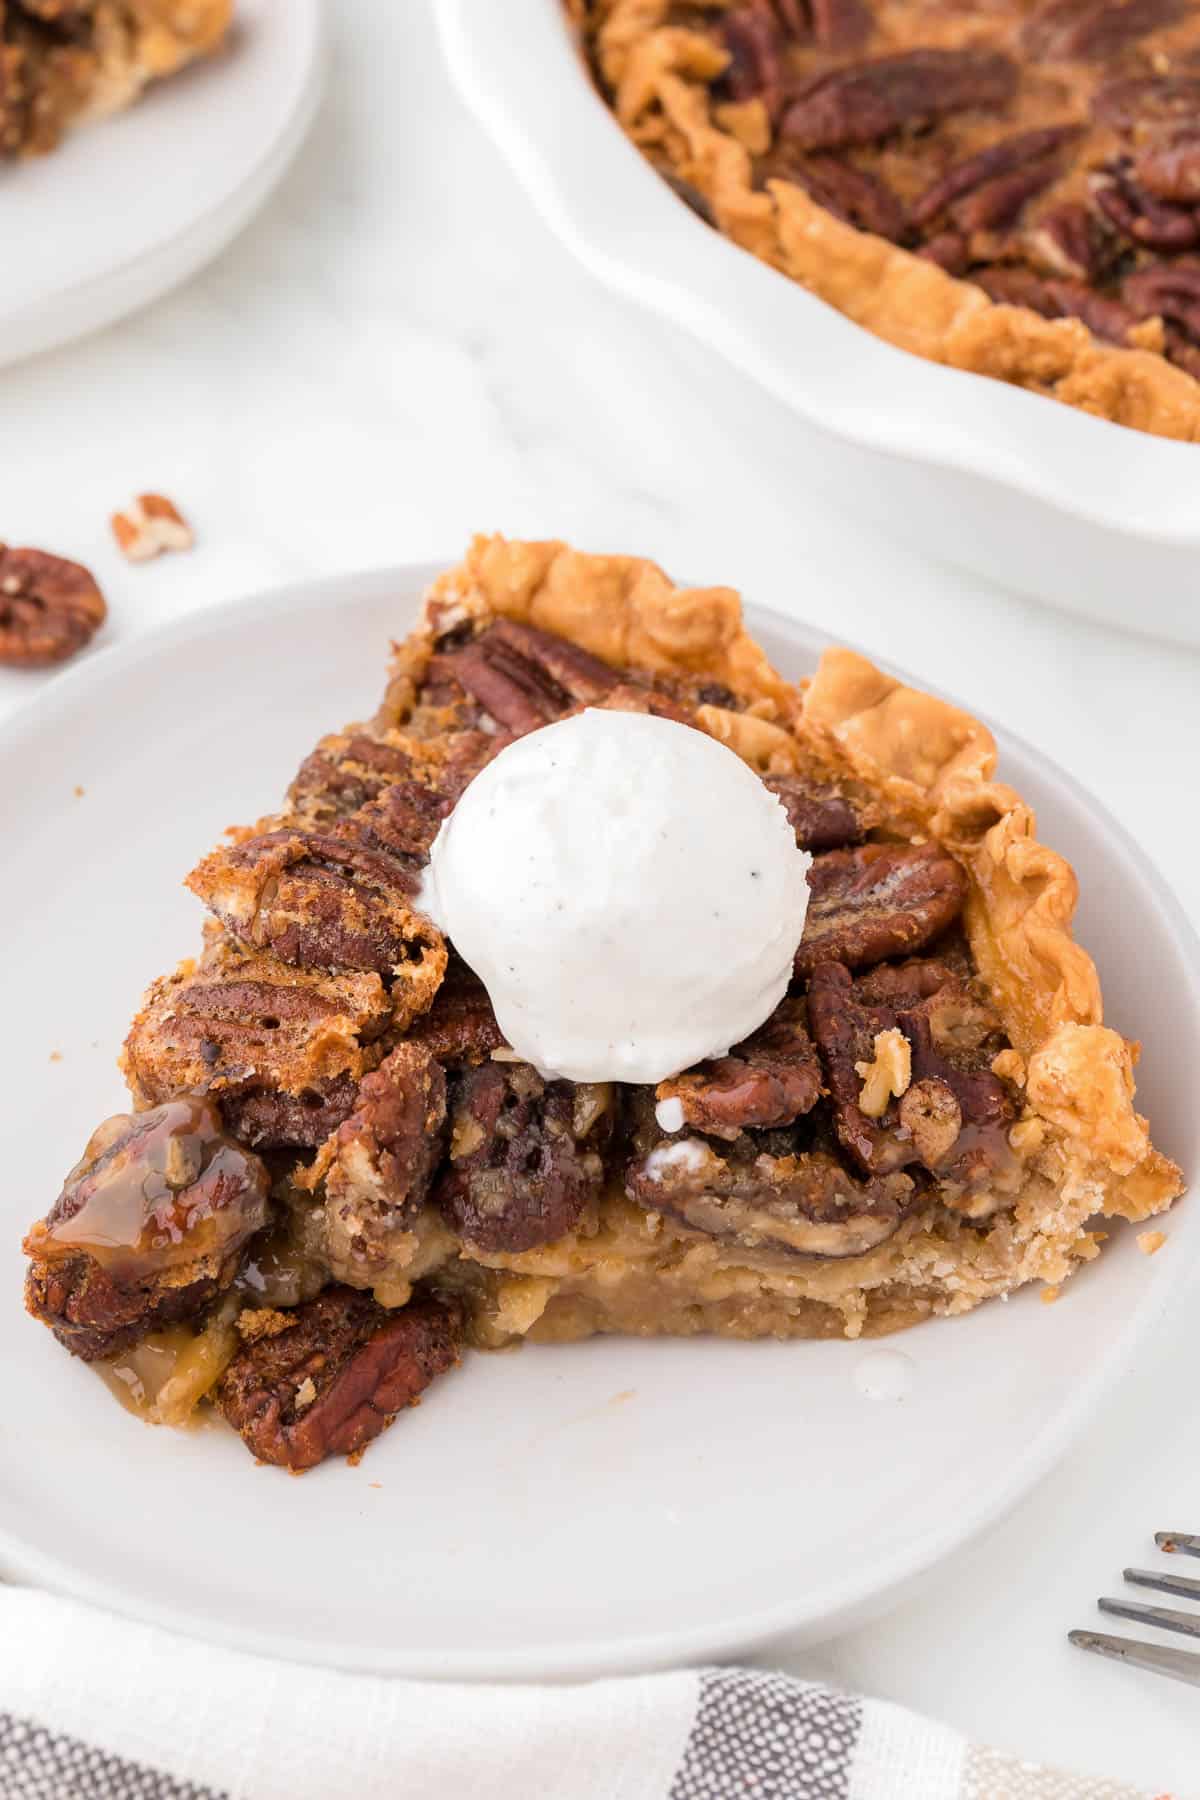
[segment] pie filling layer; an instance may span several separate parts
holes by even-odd
[[[1200,6],[1193,0],[994,0],[986,5],[943,4],[941,0],[589,0],[581,7],[584,36],[598,83],[630,135],[700,216],[887,339],[938,360],[1008,379],[1128,424],[1193,441],[1200,436],[1200,67]]]
[[[210,1398],[261,1459],[303,1469],[332,1453],[355,1455],[468,1346],[564,1341],[602,1332],[778,1338],[874,1334],[972,1306],[1036,1278],[1056,1285],[1100,1249],[1095,1214],[1142,1218],[1169,1205],[1182,1184],[1133,1109],[1132,1048],[1102,1025],[1096,971],[1070,936],[1074,876],[1036,840],[1029,810],[991,778],[995,753],[984,727],[944,703],[900,686],[848,652],[832,651],[802,692],[778,676],[743,630],[736,596],[724,589],[676,590],[651,563],[484,538],[428,595],[423,625],[397,653],[383,705],[373,721],[323,739],[297,772],[281,812],[232,835],[188,877],[210,912],[201,954],[151,986],[123,1052],[134,1110],[100,1126],[53,1207],[28,1235],[28,1308],[147,1417],[177,1424]],[[663,716],[724,742],[781,802],[799,846],[811,853],[808,908],[789,990],[766,1022],[726,1053],[651,1085],[548,1078],[507,1046],[484,986],[415,904],[433,838],[474,776],[513,741],[586,709]]]

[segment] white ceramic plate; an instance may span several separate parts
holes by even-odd
[[[1147,437],[997,382],[936,366],[879,340],[699,222],[627,141],[592,86],[567,28],[564,0],[510,0],[502,7],[471,0],[437,0],[447,61],[464,99],[494,139],[551,227],[599,279],[671,322],[703,349],[695,356],[697,389],[801,490],[817,489],[856,518],[868,518],[941,560],[958,563],[998,583],[1126,628],[1200,644],[1200,447]],[[765,389],[749,426],[739,403],[726,401],[712,371],[714,353]]]
[[[843,1342],[793,1345],[615,1340],[470,1358],[350,1469],[339,1461],[298,1480],[255,1465],[238,1440],[218,1426],[183,1435],[144,1428],[19,1308],[20,1233],[49,1203],[96,1122],[126,1104],[112,1059],[144,983],[196,947],[202,913],[179,879],[224,827],[270,807],[319,733],[374,709],[389,639],[406,631],[429,570],[409,568],[289,590],[192,619],[81,664],[0,731],[0,936],[6,1028],[1,1036],[0,1361],[7,1371],[0,1473],[0,1567],[211,1640],[344,1667],[458,1678],[586,1676],[722,1653],[787,1629],[817,1635],[847,1622],[997,1517],[1062,1454],[1194,1262],[1200,1214],[1185,1204],[1173,1225],[1171,1255],[1148,1261],[1125,1233],[1048,1308],[1034,1292],[893,1340],[913,1365],[911,1395],[901,1404],[866,1399],[855,1380],[869,1351]],[[1196,943],[1173,901],[1105,813],[1030,749],[1004,742],[1005,773],[1037,804],[1049,839],[1074,859],[1083,877],[1082,935],[1100,956],[1113,1022],[1145,1038],[1140,1093],[1164,1148],[1192,1168],[1200,1158],[1192,1073],[1200,1064]],[[793,676],[811,669],[821,643],[808,629],[752,611],[769,653]]]
[[[54,154],[0,169],[0,237],[8,248],[0,294],[0,364],[12,362],[111,323],[176,286],[219,253],[263,203],[293,157],[315,112],[324,64],[321,0],[239,0],[235,30],[225,51],[152,88],[129,111],[73,132]]]

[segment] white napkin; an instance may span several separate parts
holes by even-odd
[[[570,1686],[450,1686],[335,1673],[215,1649],[33,1590],[2,1588],[0,1592],[0,1800],[481,1800],[971,1800],[1151,1800],[1127,1786],[1066,1776],[971,1745],[960,1734],[888,1704],[845,1696],[825,1687],[754,1669],[711,1668]]]

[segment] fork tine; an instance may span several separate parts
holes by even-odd
[[[1105,1613],[1195,1637],[1200,1637],[1200,1614],[1185,1612],[1178,1609],[1144,1605],[1117,1599],[1103,1598],[1098,1601],[1099,1609]]]
[[[1155,1543],[1160,1550],[1169,1553],[1182,1553],[1194,1556],[1200,1556],[1200,1535],[1174,1532],[1155,1532]]]
[[[1125,1638],[1083,1630],[1073,1630],[1068,1634],[1069,1642],[1079,1648],[1193,1685],[1200,1686],[1200,1654],[1167,1646],[1152,1645]]]
[[[1185,1598],[1200,1599],[1200,1580],[1176,1575],[1141,1569],[1127,1568],[1123,1571],[1123,1578],[1129,1583]]]

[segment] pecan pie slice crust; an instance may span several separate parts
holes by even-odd
[[[40,153],[53,149],[70,127],[129,107],[150,83],[170,75],[196,59],[212,54],[223,41],[233,14],[233,0],[0,0],[0,158]]]
[[[1200,10],[1194,0],[991,0],[987,6],[901,0],[589,0],[574,10],[599,83],[627,134],[705,221],[872,332],[928,359],[1023,386],[1116,422],[1183,441],[1200,441]]]
[[[124,1061],[136,1111],[100,1127],[58,1199],[27,1237],[29,1309],[153,1417],[173,1422],[207,1392],[261,1458],[306,1468],[327,1452],[357,1453],[469,1345],[569,1340],[601,1332],[857,1338],[960,1312],[1036,1279],[1056,1286],[1101,1249],[1100,1216],[1143,1220],[1182,1192],[1181,1172],[1154,1148],[1133,1103],[1136,1048],[1104,1024],[1096,968],[1071,935],[1076,879],[1062,858],[1038,842],[1031,810],[995,777],[996,748],[985,726],[951,705],[898,683],[849,650],[832,650],[799,688],[782,679],[747,633],[731,589],[681,589],[645,560],[484,537],[429,592],[420,626],[396,651],[379,714],[320,742],[283,806],[203,860],[189,882],[212,912],[202,957],[153,985],[129,1035]],[[811,903],[790,992],[767,1022],[728,1054],[651,1087],[546,1078],[508,1049],[482,985],[413,904],[437,824],[498,748],[586,706],[661,713],[724,741],[778,794],[811,865]]]

